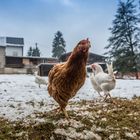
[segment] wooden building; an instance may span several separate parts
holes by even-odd
[[[14,37],[4,37],[0,36],[0,45],[5,46],[6,57],[7,56],[23,56],[24,42],[24,38]]]
[[[104,56],[93,53],[89,52],[88,60],[87,61],[87,65],[89,65],[93,63],[105,63],[105,57]],[[62,57],[59,58],[60,62],[65,62],[68,58],[70,56],[71,52],[67,53],[64,54],[60,56]]]
[[[104,68],[102,69],[106,69],[105,61],[105,57],[104,56],[89,52],[89,54],[87,62],[87,71],[90,72],[91,72],[91,69],[89,65],[93,64],[94,63],[98,63]],[[62,55],[61,56],[59,60],[61,61],[59,62],[65,62],[71,54],[71,52],[67,53],[66,53]]]
[[[49,72],[51,69],[56,63],[42,63],[38,65],[38,74],[41,76],[48,76]]]
[[[10,56],[6,56],[6,67],[17,68],[31,68],[35,67],[41,63],[54,63],[58,62],[58,59],[53,58],[39,57],[26,57],[22,56],[20,57]]]
[[[22,69],[26,69],[27,73],[29,74],[33,74],[36,69],[37,71],[37,65],[45,63],[58,63],[58,59],[53,58],[39,57],[26,57],[22,56],[20,57],[10,56],[6,56],[5,59],[5,67],[8,68],[14,68],[12,69],[16,68],[16,71],[18,68],[21,72]]]

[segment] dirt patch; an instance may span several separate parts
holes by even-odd
[[[88,140],[92,139],[99,140],[116,140],[120,139],[129,140],[136,140],[140,139],[140,98],[136,97],[130,100],[126,99],[118,99],[114,98],[113,101],[115,102],[99,102],[91,101],[71,102],[69,103],[68,112],[70,119],[69,121],[65,119],[63,114],[61,113],[57,115],[52,111],[44,113],[38,112],[32,116],[28,116],[28,121],[23,120],[15,122],[11,122],[0,117],[0,140],[28,140],[26,139],[34,140],[58,140],[75,139]]]

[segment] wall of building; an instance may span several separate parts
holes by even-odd
[[[5,68],[4,71],[5,74],[27,74],[27,69],[23,68],[20,69],[16,68]]]
[[[0,68],[4,68],[5,64],[5,47],[0,47]]]
[[[23,56],[23,48],[18,46],[17,47],[13,46],[15,47],[9,46],[7,47],[6,48],[6,56]]]
[[[37,72],[37,68],[0,68],[0,74],[33,74],[36,70]]]
[[[0,46],[5,46],[6,48],[6,56],[23,56],[23,52],[24,42],[24,38],[12,37],[0,37]]]
[[[24,65],[30,65],[30,60],[28,59],[24,59],[23,57],[22,61]]]
[[[6,68],[0,68],[0,74],[4,74],[4,69]]]
[[[0,37],[0,45],[2,46],[6,46],[6,37]]]

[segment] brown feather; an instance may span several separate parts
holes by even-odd
[[[87,40],[83,40],[78,43],[78,44],[74,49],[67,61],[67,62],[62,64],[58,64],[53,67],[49,73],[48,77],[49,81],[48,86],[48,91],[49,93],[60,106],[61,108],[65,108],[67,104],[69,99],[72,98],[83,85],[85,81],[86,77],[86,63],[88,55],[88,51],[90,44],[91,43]]]

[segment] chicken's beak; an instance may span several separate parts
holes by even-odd
[[[84,53],[88,51],[88,49],[86,48],[82,50]]]
[[[87,52],[91,46],[89,42],[88,41],[87,46],[83,51],[83,52]]]
[[[90,42],[87,42],[87,43],[83,49],[82,48],[82,52],[85,52],[83,53],[88,52],[89,48],[91,47]]]

